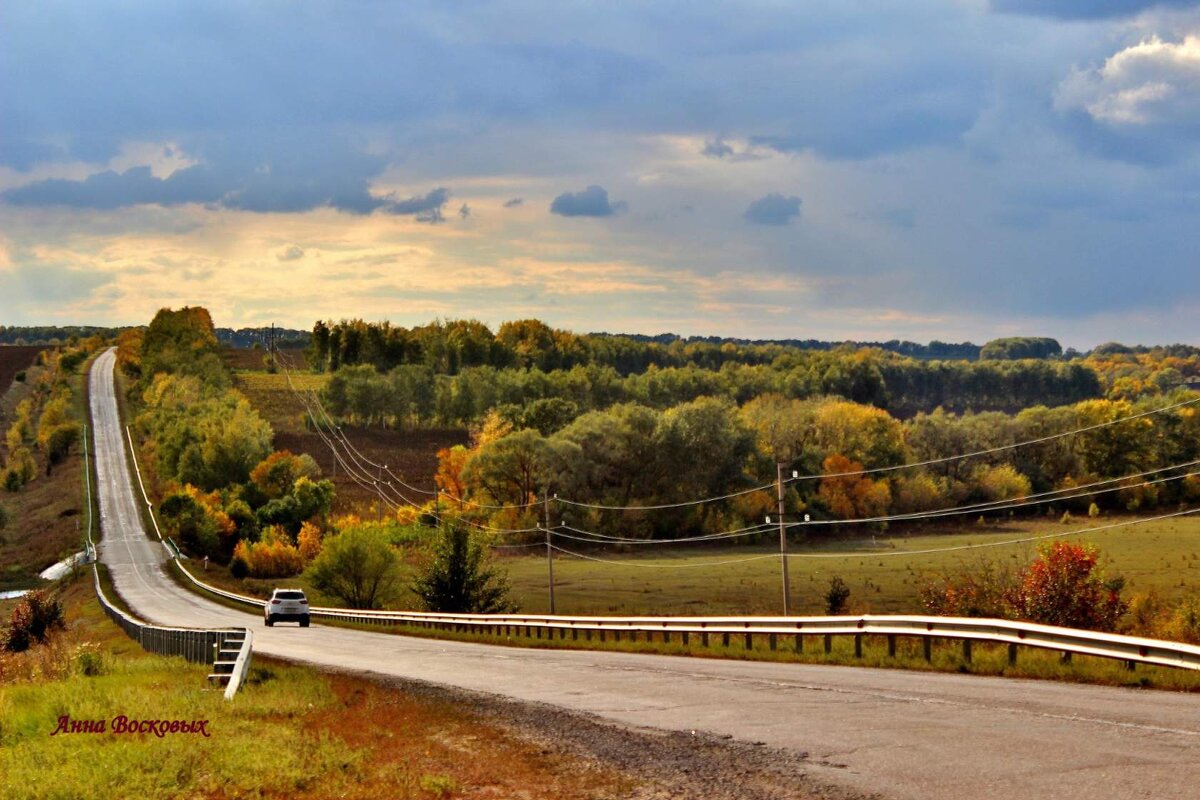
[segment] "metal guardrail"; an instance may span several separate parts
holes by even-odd
[[[315,618],[378,626],[410,625],[418,628],[537,637],[591,640],[594,634],[603,642],[611,634],[615,641],[660,635],[666,641],[676,634],[685,645],[695,635],[707,646],[712,636],[719,636],[723,645],[728,646],[732,637],[742,636],[746,648],[752,647],[752,635],[766,636],[773,650],[780,640],[791,640],[797,652],[802,650],[805,636],[823,636],[828,653],[832,636],[855,636],[855,655],[861,655],[862,636],[875,635],[887,637],[889,655],[894,655],[896,636],[923,639],[925,659],[931,659],[931,643],[936,639],[962,640],[964,657],[969,660],[973,641],[1008,644],[1010,663],[1015,663],[1018,646],[1058,651],[1066,657],[1075,654],[1122,660],[1130,666],[1138,663],[1186,669],[1200,669],[1200,647],[1181,643],[1001,619],[898,615],[751,617],[579,617],[556,615],[520,615],[444,614],[432,612],[355,610],[312,606],[309,614]],[[264,601],[207,585],[176,561],[183,574],[201,591],[262,610]]]
[[[250,665],[252,648],[252,633],[246,628],[208,629],[166,627],[147,624],[132,617],[113,605],[106,596],[101,585],[98,569],[93,565],[95,589],[103,610],[131,638],[139,643],[143,649],[156,654],[181,656],[190,662],[212,665],[221,663],[219,654],[236,652],[236,658],[232,663],[231,672],[214,673],[210,678],[220,676],[219,681],[229,676],[225,687],[225,699],[231,699],[243,681]]]
[[[100,582],[96,551],[91,535],[93,522],[92,515],[91,473],[92,467],[88,447],[88,430],[84,430],[84,466],[87,494],[88,520],[85,543],[86,558],[92,563],[95,590],[101,605],[107,616],[146,650],[157,654],[182,656],[190,662],[208,664],[222,671],[213,673],[209,677],[225,684],[224,696],[227,701],[233,698],[249,670],[252,651],[252,633],[246,628],[212,629],[174,628],[146,624],[127,614],[112,604],[106,596]],[[231,662],[221,662],[222,655],[236,653],[235,659]],[[231,665],[228,673],[223,671],[222,663]]]

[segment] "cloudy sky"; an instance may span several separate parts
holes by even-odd
[[[316,318],[362,317],[415,325],[439,316],[499,321],[534,316],[573,330],[776,337],[982,341],[1002,334],[1051,335],[1080,348],[1103,342],[1200,342],[1200,3],[1126,0],[940,0],[717,3],[433,2],[56,2],[6,3],[0,18],[0,324],[141,323],[163,305],[204,304],[222,326],[277,324],[308,328]]]

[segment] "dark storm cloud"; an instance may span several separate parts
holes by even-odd
[[[398,215],[413,215],[419,222],[436,223],[444,221],[443,209],[450,196],[449,190],[443,187],[438,187],[421,196],[414,196],[404,200],[391,200],[383,207],[390,213]]]
[[[562,216],[571,217],[608,217],[625,210],[626,204],[622,202],[610,203],[607,191],[598,185],[591,185],[580,192],[566,192],[556,197],[553,201],[550,208],[551,213]]]
[[[751,203],[744,213],[745,219],[756,224],[776,226],[786,225],[799,216],[802,200],[795,196],[787,196],[777,193],[771,193]]]

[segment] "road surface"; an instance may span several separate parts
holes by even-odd
[[[629,725],[678,730],[701,730],[809,754],[810,775],[827,783],[892,798],[924,800],[971,798],[1192,798],[1200,796],[1200,697],[1183,694],[919,672],[714,660],[604,652],[530,650],[424,639],[327,627],[262,627],[260,616],[227,609],[179,587],[164,574],[165,548],[145,534],[128,468],[113,387],[114,354],[111,350],[96,360],[91,375],[91,400],[103,534],[100,553],[125,601],[149,622],[178,626],[254,626],[254,651],[322,666],[336,666],[414,679],[554,705]]]

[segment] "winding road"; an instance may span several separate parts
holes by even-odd
[[[264,628],[258,616],[225,608],[177,586],[163,571],[167,550],[145,534],[129,470],[113,386],[114,350],[96,359],[89,379],[102,524],[101,554],[123,599],[143,618],[159,624],[181,626],[254,626],[254,649],[260,653],[307,663],[379,673],[549,704],[631,726],[704,731],[809,754],[810,775],[823,782],[887,797],[919,800],[973,798],[1194,798],[1200,796],[1200,695],[890,670],[729,661],[603,652],[530,650],[431,640],[321,626]]]

